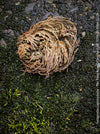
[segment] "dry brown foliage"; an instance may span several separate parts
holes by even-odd
[[[26,69],[25,71],[31,73],[36,74],[34,73],[39,73],[40,75],[44,75],[48,77],[49,75],[54,73],[55,72],[59,71],[59,72],[65,69],[70,65],[74,58],[74,56],[78,49],[77,48],[79,42],[77,39],[77,33],[76,24],[67,19],[68,18],[57,16],[59,17],[50,18],[46,20],[38,22],[37,24],[31,26],[31,27],[29,30],[19,37],[18,42],[18,53],[21,60],[24,65],[25,65]]]

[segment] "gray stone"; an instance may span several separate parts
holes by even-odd
[[[33,9],[33,8],[35,5],[34,1],[33,3],[28,4],[25,9],[25,11],[26,13],[30,13]]]

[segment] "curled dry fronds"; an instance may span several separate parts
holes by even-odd
[[[33,74],[38,73],[41,75],[49,76],[49,74],[51,74],[54,72],[60,71],[65,69],[70,65],[74,58],[74,56],[77,50],[78,50],[77,47],[79,42],[77,39],[77,32],[76,25],[65,17],[59,17],[56,17],[41,21],[34,25],[32,25],[28,32],[26,32],[18,38],[18,53],[21,60],[24,65],[25,65],[26,69],[25,71]]]

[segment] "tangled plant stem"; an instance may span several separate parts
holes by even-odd
[[[36,74],[34,73],[39,73],[40,75],[44,75],[48,77],[49,75],[54,73],[55,72],[59,71],[59,72],[65,69],[70,65],[74,58],[74,56],[78,49],[76,49],[78,45],[79,41],[78,39],[77,41],[77,31],[75,23],[74,23],[67,19],[68,18],[57,16],[59,17],[50,18],[46,20],[38,22],[37,24],[31,26],[31,27],[28,32],[26,32],[18,38],[18,53],[21,60],[24,65],[25,65],[26,69],[25,71],[31,73]]]

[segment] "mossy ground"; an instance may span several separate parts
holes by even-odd
[[[27,20],[27,14],[23,13],[24,6],[20,6],[17,11],[16,11],[9,15],[5,21],[4,18],[8,15],[5,8],[3,10],[1,14],[1,18],[0,37],[4,39],[7,44],[6,48],[0,47],[0,133],[5,134],[11,133],[20,134],[63,134],[91,134],[95,134],[100,132],[100,128],[95,126],[96,120],[96,60],[96,54],[93,53],[93,49],[90,43],[95,40],[95,34],[90,34],[86,35],[85,38],[81,39],[79,50],[77,53],[73,62],[69,67],[68,70],[63,71],[60,73],[56,73],[51,76],[47,79],[44,77],[37,74],[33,75],[27,73],[23,74],[24,67],[20,61],[18,56],[16,52],[17,52],[17,36],[8,36],[2,33],[2,30],[8,29],[12,29],[19,32],[19,34],[29,28],[31,22]],[[19,20],[16,23],[15,17]],[[24,24],[21,24],[23,19]],[[80,62],[77,61],[80,60]]]

